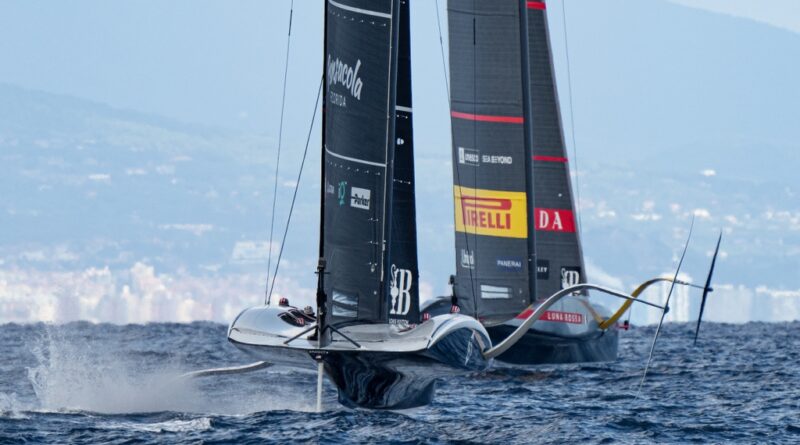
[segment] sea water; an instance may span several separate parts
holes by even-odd
[[[497,363],[491,371],[441,380],[433,405],[405,412],[350,410],[337,404],[335,387],[326,382],[323,413],[315,413],[315,374],[288,369],[272,368],[244,375],[181,379],[182,372],[247,363],[251,360],[226,342],[226,326],[209,323],[127,325],[73,323],[57,326],[41,324],[0,326],[0,443],[399,443],[710,443],[800,443],[800,323],[728,325],[704,323],[697,348],[692,346],[693,325],[671,323],[663,330],[644,387],[637,393],[655,328],[643,327],[621,333],[620,359],[613,363],[534,367],[529,369],[504,369]]]

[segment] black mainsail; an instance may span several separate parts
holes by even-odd
[[[545,2],[527,1],[531,104],[532,108],[531,121],[533,137],[532,144],[532,156],[534,171],[534,188],[537,267],[537,299],[546,298],[558,291],[576,284],[586,282],[582,251],[575,218],[575,210],[557,91],[555,81]]]
[[[404,320],[413,323],[419,320],[419,281],[416,224],[415,187],[412,113],[411,57],[410,34],[410,9],[409,0],[400,0],[399,37],[397,75],[394,166],[392,214],[392,243],[391,248],[389,316],[391,320]]]
[[[485,2],[470,0],[449,0],[451,94],[457,271],[455,289],[459,306],[468,313],[490,321],[513,318],[532,302],[549,296],[561,289],[584,281],[584,267],[574,216],[574,208],[554,75],[544,2],[516,0]]]
[[[327,297],[327,312],[331,323],[344,321],[385,322],[392,320],[417,320],[418,314],[416,250],[410,112],[397,112],[398,99],[403,100],[401,108],[410,110],[410,63],[408,59],[408,17],[404,20],[405,33],[401,29],[401,0],[328,0],[326,7],[326,80],[324,152],[324,221],[321,231],[323,242],[322,256],[326,259],[325,293]],[[401,34],[405,34],[405,60],[401,62],[398,48]],[[402,9],[408,12],[406,3]]]
[[[450,56],[456,246],[457,264],[455,291],[461,310],[470,315],[493,319],[513,318],[529,305],[535,284],[531,277],[531,263],[535,261],[532,229],[530,225],[530,146],[527,121],[526,74],[523,69],[522,49],[525,43],[521,36],[524,30],[519,0],[503,0],[488,2],[469,0],[449,0],[448,8]]]

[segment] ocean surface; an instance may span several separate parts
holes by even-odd
[[[314,413],[315,375],[272,368],[245,375],[203,378],[188,381],[179,377],[184,371],[248,363],[248,358],[226,342],[224,325],[200,322],[191,324],[114,325],[82,323],[57,325],[0,325],[0,443],[452,443],[800,443],[800,323],[729,325],[705,323],[698,346],[692,347],[693,326],[682,324],[667,325],[660,339],[650,371],[639,398],[636,394],[654,332],[654,327],[635,328],[622,334],[620,357],[615,363],[540,367],[528,370],[497,368],[487,373],[454,377],[440,383],[433,405],[408,412],[382,412],[345,409],[337,404],[335,388],[326,382],[324,413]]]

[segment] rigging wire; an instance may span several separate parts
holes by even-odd
[[[437,24],[439,39],[443,73],[447,95],[449,108],[452,109],[452,101],[450,89],[450,83],[447,72],[447,66],[444,48],[442,28],[439,10],[439,0],[435,0],[435,4]],[[474,257],[474,252],[470,252],[469,235],[465,230],[464,235],[465,245],[467,252],[468,269],[470,276],[470,283],[472,290],[475,312],[477,317],[477,292],[475,280],[473,275]],[[454,163],[454,168],[459,187],[461,187],[460,169]],[[456,263],[460,264],[460,259],[456,257]],[[451,123],[451,140],[453,136]],[[451,155],[451,161],[455,161]],[[451,147],[453,145],[451,141]]]
[[[265,305],[269,305],[271,294],[270,278],[272,250],[273,234],[277,196],[278,180],[282,143],[283,125],[284,119],[288,72],[290,52],[291,35],[293,12],[293,6],[294,0],[290,4],[290,10],[284,70],[279,132],[277,152],[277,157],[275,169],[275,177],[272,201],[272,208],[268,249],[268,258],[266,286],[270,289],[269,293],[265,287]],[[272,278],[274,285],[274,274]],[[276,267],[276,275],[277,273],[277,265]]]
[[[311,122],[309,128],[302,159],[298,173],[287,219],[276,264],[275,270],[267,298],[270,299],[273,291],[285,245],[286,240],[294,209],[304,167],[306,161],[311,138],[316,120],[317,113],[319,106],[323,85],[324,76],[320,80],[319,87]]]
[[[578,232],[582,234],[582,207],[580,187],[580,180],[578,160],[578,152],[575,131],[575,125],[571,71],[571,67],[569,51],[568,36],[566,9],[566,0],[561,0],[562,12],[562,18],[566,57],[568,85],[568,97],[570,117],[570,125],[573,150],[573,155],[575,170],[575,175],[577,202],[576,210],[578,217]]]
[[[450,100],[449,81],[446,64],[445,54],[444,49],[442,29],[439,10],[439,0],[435,0],[436,17],[439,37],[441,57],[442,63],[443,74],[448,97],[448,101]]]

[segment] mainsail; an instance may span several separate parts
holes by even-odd
[[[465,313],[483,318],[513,318],[529,304],[533,289],[530,277],[530,262],[534,261],[530,220],[528,180],[530,169],[528,153],[525,92],[522,52],[522,24],[519,0],[501,0],[489,2],[468,0],[449,0],[448,7],[450,57],[456,245],[457,267],[455,290],[459,305]]]
[[[401,32],[401,0],[328,0],[326,6],[326,91],[324,116],[324,215],[322,229],[322,255],[326,260],[325,295],[329,323],[352,320],[379,322],[416,318],[418,312],[416,251],[410,113],[396,113],[398,92],[403,91],[403,108],[410,108],[410,68],[406,54],[404,81],[398,81],[398,50]],[[397,173],[393,169],[396,145],[398,166]],[[406,187],[395,187],[396,181],[402,182]],[[408,27],[407,16],[403,26]],[[407,13],[407,4],[402,8]]]
[[[399,36],[396,103],[394,171],[393,185],[391,265],[389,311],[389,319],[399,319],[414,323],[419,320],[419,281],[416,226],[415,188],[412,112],[411,60],[410,35],[410,9],[409,0],[400,0]]]
[[[583,265],[575,226],[574,213],[556,92],[543,2],[516,0],[482,2],[471,0],[449,0],[450,61],[457,272],[455,290],[459,306],[467,313],[489,321],[513,318],[533,301],[550,295],[564,286],[582,281]]]
[[[545,2],[528,2],[528,43],[529,51],[532,139],[532,155],[534,170],[534,188],[537,267],[537,299],[543,299],[566,287],[585,282],[585,270],[575,216],[575,210],[557,91],[555,81]]]

